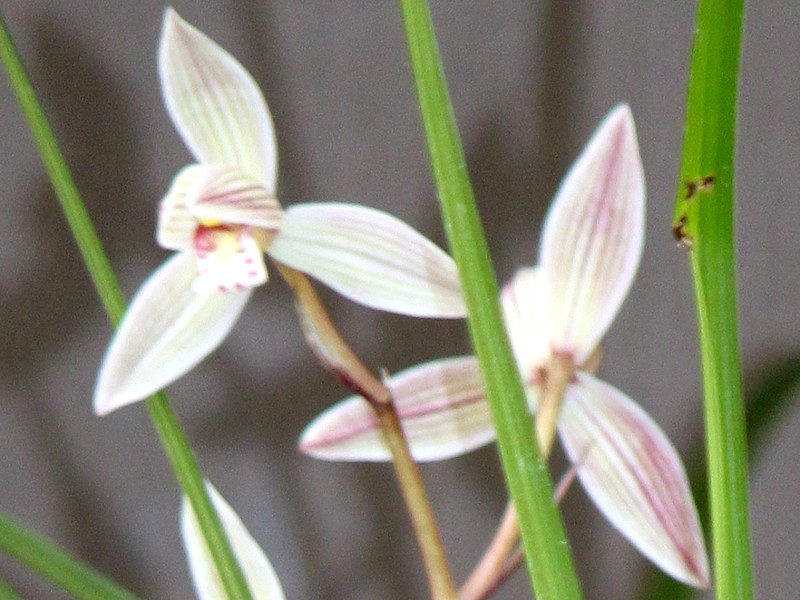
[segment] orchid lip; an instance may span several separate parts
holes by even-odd
[[[198,275],[193,285],[194,291],[201,293],[215,289],[221,292],[243,291],[263,284],[268,280],[261,247],[247,226],[226,226],[208,227],[200,226],[195,230],[194,241],[194,253],[198,270]]]

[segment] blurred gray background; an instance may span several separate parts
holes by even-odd
[[[535,263],[541,218],[562,175],[606,111],[622,99],[632,104],[649,188],[645,255],[630,296],[605,342],[601,375],[644,405],[685,456],[701,429],[700,385],[693,303],[686,258],[670,237],[694,11],[693,2],[432,1],[434,19],[472,178],[499,278],[506,281],[518,266]],[[193,597],[177,527],[179,492],[142,404],[98,419],[89,406],[96,372],[111,331],[67,230],[23,120],[4,77],[0,81],[0,482],[0,507],[150,599]],[[299,332],[286,286],[278,278],[257,292],[230,338],[211,358],[168,390],[203,467],[267,551],[291,599],[401,599],[426,597],[426,582],[389,466],[326,464],[296,454],[296,438],[309,419],[347,393],[316,365]],[[273,112],[280,147],[279,192],[282,203],[319,200],[353,201],[387,210],[445,245],[414,95],[399,9],[395,2],[215,1],[174,3],[180,13],[238,57],[260,84]],[[163,7],[160,2],[8,0],[2,8],[103,242],[129,296],[168,254],[154,244],[155,206],[178,169],[191,160],[163,109],[154,60]],[[795,0],[766,0],[748,6],[741,80],[738,173],[739,290],[743,357],[749,382],[773,360],[800,352],[800,215],[796,196],[800,185],[800,17]],[[752,467],[753,544],[759,598],[797,599],[800,415],[793,405]],[[506,501],[493,445],[463,458],[423,467],[456,578],[463,581],[489,538]],[[464,323],[417,320],[375,313],[322,290],[343,333],[369,365],[396,371],[426,359],[469,352]],[[565,517],[587,598],[628,598],[651,567],[603,520],[576,485],[565,502]],[[0,571],[26,598],[63,598],[2,556]],[[525,576],[517,574],[497,599],[529,598]]]

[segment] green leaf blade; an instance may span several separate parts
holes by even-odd
[[[701,0],[698,5],[696,31],[690,72],[684,143],[673,228],[680,243],[689,250],[700,333],[714,561],[716,597],[728,600],[750,600],[753,596],[747,494],[747,448],[739,350],[736,296],[736,274],[733,220],[734,152],[738,71],[744,0]]]
[[[521,534],[526,551],[527,565],[536,595],[541,600],[575,600],[582,597],[559,513],[553,501],[553,489],[546,466],[540,457],[534,436],[533,420],[528,410],[524,393],[504,329],[498,300],[498,289],[466,169],[466,163],[445,81],[427,4],[419,0],[402,0],[401,4],[423,123],[425,130],[446,231],[457,264],[469,314],[468,323],[475,350],[480,362],[488,399],[498,437],[498,446],[510,493],[519,514]]]

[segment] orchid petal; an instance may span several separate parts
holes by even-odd
[[[257,180],[238,170],[221,166],[201,167],[202,173],[193,194],[187,197],[187,207],[194,216],[201,220],[210,220],[228,224],[240,224],[275,232],[281,227],[282,209],[276,198],[268,192]]]
[[[253,78],[230,54],[198,30],[184,21],[173,8],[168,8],[165,13],[158,56],[158,66],[165,103],[169,114],[185,143],[199,162],[237,167],[260,182],[271,196],[276,195],[277,147],[273,124],[265,100]]]
[[[551,332],[554,349],[573,353],[576,364],[582,364],[594,350],[616,315],[630,287],[641,257],[644,233],[644,177],[632,115],[627,105],[620,105],[607,116],[566,176],[547,215],[540,250],[540,264],[550,284]]]
[[[460,318],[466,314],[454,261],[438,247],[403,222],[381,211],[357,205],[326,203],[293,205],[285,211],[283,226],[266,252],[276,260],[316,278],[350,299],[373,308],[407,315],[425,317]]]
[[[524,379],[529,380],[536,375],[535,370],[545,366],[551,354],[548,317],[549,311],[546,282],[540,269],[536,268],[524,268],[518,270],[513,279],[505,285],[501,293],[501,301],[506,327],[513,350]]]
[[[99,415],[104,415],[120,407],[145,398],[183,375],[214,350],[229,333],[244,307],[250,292],[196,294],[191,288],[197,272],[194,256],[188,251],[173,256],[149,277],[134,297],[104,357],[94,395],[94,410]]]
[[[221,224],[232,225],[246,225],[263,231],[261,243],[267,245],[280,227],[282,219],[282,210],[279,203],[258,181],[238,170],[220,165],[206,165],[194,164],[183,168],[175,177],[169,190],[160,205],[156,239],[162,247],[177,250],[185,249],[191,245],[198,225],[203,224],[210,226]]]
[[[496,438],[476,357],[469,356],[436,360],[404,370],[392,376],[387,382],[413,457],[420,462],[441,460],[464,454],[490,442]],[[378,421],[368,403],[361,396],[353,396],[340,402],[322,413],[307,426],[300,438],[299,449],[308,455],[325,460],[342,461],[387,461],[391,459],[390,452],[383,439]]]
[[[184,168],[175,176],[167,193],[159,204],[158,217],[158,222],[156,230],[156,241],[163,248],[179,251],[192,247],[195,231],[198,225],[197,218],[188,210],[187,199],[195,195],[204,170],[208,167],[195,164]]]
[[[698,517],[684,468],[676,451],[660,428],[638,405],[617,389],[587,374],[578,372],[576,383],[568,387],[559,421],[559,432],[567,454],[577,467],[578,476],[591,499],[614,526],[646,556],[667,573],[680,581],[698,587],[707,587],[709,580],[707,557]]]
[[[258,544],[247,530],[240,518],[210,482],[206,482],[206,489],[219,517],[236,559],[241,567],[248,587],[254,600],[286,600],[281,585],[272,565]],[[224,600],[228,598],[197,519],[187,497],[184,496],[181,509],[181,531],[185,550],[196,593],[200,600]]]

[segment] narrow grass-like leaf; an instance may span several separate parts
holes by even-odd
[[[119,322],[125,309],[124,297],[64,159],[9,34],[4,19],[0,14],[0,55],[11,84],[34,137],[46,170],[84,262],[111,321],[115,325]],[[251,597],[240,568],[234,557],[217,515],[212,506],[188,442],[164,394],[160,392],[146,401],[147,407],[165,451],[183,491],[189,497],[212,552],[230,599],[247,600]]]
[[[446,231],[458,269],[469,314],[468,321],[474,347],[479,359],[498,439],[500,454],[510,493],[519,513],[521,532],[526,551],[527,565],[538,600],[571,600],[580,598],[581,594],[559,513],[553,501],[553,489],[546,467],[539,454],[533,434],[533,425],[515,363],[504,328],[499,307],[497,285],[466,169],[465,159],[447,89],[427,3],[423,0],[400,0],[402,9],[421,114],[425,130]]]
[[[23,600],[21,596],[4,580],[0,578],[0,597],[4,600]]]
[[[688,250],[695,290],[702,360],[706,444],[708,463],[715,587],[717,598],[728,600],[749,600],[753,597],[748,507],[747,451],[738,336],[733,218],[734,154],[737,88],[743,11],[743,0],[700,0],[698,4],[693,52],[691,61],[683,151],[673,228],[679,243]]]
[[[19,560],[47,579],[51,581],[80,600],[138,600],[138,597],[83,563],[70,556],[66,551],[42,536],[27,529],[4,514],[0,514],[0,549]],[[0,598],[10,598],[0,585]]]

